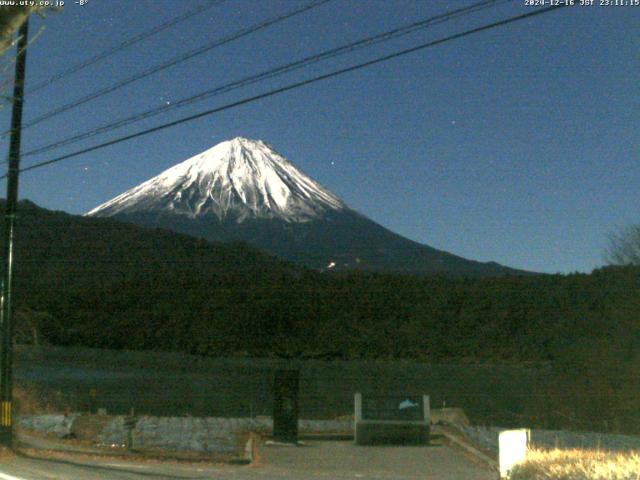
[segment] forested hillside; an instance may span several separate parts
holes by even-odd
[[[16,306],[47,314],[51,325],[42,325],[44,339],[53,343],[137,349],[181,350],[208,355],[244,354],[350,358],[355,357],[466,358],[526,361],[547,361],[579,353],[583,345],[592,349],[604,345],[626,358],[640,346],[640,296],[640,270],[633,268],[606,268],[589,274],[524,276],[483,279],[451,279],[440,276],[420,277],[357,273],[332,276],[300,268],[272,258],[242,244],[215,244],[160,230],[150,230],[105,219],[89,219],[41,209],[23,201],[17,235]]]
[[[22,201],[17,234],[16,277],[17,334],[20,340],[108,348],[182,351],[206,356],[267,356],[334,359],[379,358],[415,359],[430,362],[482,362],[554,365],[548,391],[531,393],[573,415],[589,416],[604,409],[612,418],[640,426],[635,405],[640,386],[637,376],[640,345],[640,267],[611,267],[584,274],[460,279],[357,273],[328,275],[288,264],[241,244],[214,244],[166,231],[146,229],[106,219],[85,218],[44,210]]]

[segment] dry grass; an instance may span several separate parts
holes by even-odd
[[[67,401],[63,394],[59,391],[33,385],[23,385],[19,386],[14,386],[13,390],[14,412],[20,414],[38,414],[63,413],[69,409]]]
[[[112,419],[113,418],[105,415],[90,415],[86,414],[80,416],[75,419],[71,427],[71,432],[74,437],[79,440],[85,440],[94,441]]]
[[[531,450],[528,455],[527,461],[513,468],[510,479],[515,480],[640,480],[640,451],[635,451],[620,453],[591,450],[579,450]]]
[[[16,455],[14,451],[5,447],[0,447],[0,463],[4,463],[14,460]]]

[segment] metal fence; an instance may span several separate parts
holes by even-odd
[[[522,426],[610,431],[616,426],[602,417],[579,417],[570,415],[542,393],[546,378],[533,369],[503,366],[432,364],[404,361],[336,361],[229,358],[204,358],[175,353],[134,352],[50,347],[20,347],[16,353],[16,386],[27,390],[38,404],[55,403],[54,408],[85,412],[105,411],[109,414],[122,415],[134,411],[139,415],[213,417],[250,417],[271,416],[273,412],[273,385],[275,370],[294,367],[300,371],[299,392],[299,418],[324,420],[350,417],[354,410],[354,393],[359,392],[366,398],[403,395],[417,400],[424,394],[429,394],[432,408],[461,407],[475,425]],[[370,407],[384,410],[384,404]]]

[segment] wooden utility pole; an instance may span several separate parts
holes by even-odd
[[[14,256],[14,235],[18,193],[21,132],[27,46],[28,42],[28,19],[19,27],[14,85],[13,104],[7,178],[7,192],[5,218],[5,226],[3,252],[3,271],[2,290],[0,300],[0,444],[11,448],[13,437],[12,405],[13,335],[13,318],[12,291]]]

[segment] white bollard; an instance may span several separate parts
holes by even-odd
[[[355,393],[354,398],[354,422],[358,422],[362,420],[362,394],[360,393]]]
[[[519,429],[517,430],[506,430],[499,433],[499,458],[500,478],[509,478],[509,472],[514,465],[526,459],[530,436],[530,429]]]
[[[431,421],[430,399],[430,395],[423,395],[423,412],[424,420],[427,425],[430,425]]]

